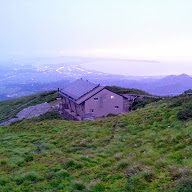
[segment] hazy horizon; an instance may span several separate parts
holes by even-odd
[[[178,75],[183,74],[192,75],[192,66],[190,62],[177,62],[148,60],[128,59],[111,58],[101,57],[90,57],[68,56],[60,56],[58,57],[15,57],[7,60],[6,65],[10,67],[14,64],[33,66],[39,66],[58,65],[62,65],[64,66],[70,64],[78,65],[88,70],[93,70],[106,73],[119,75],[132,76],[159,76]],[[4,63],[1,60],[0,65]]]
[[[192,56],[191,52],[192,42],[192,27],[191,22],[192,14],[191,10],[192,4],[192,0],[164,0],[160,1],[148,0],[140,0],[136,1],[128,0],[81,0],[77,1],[73,0],[57,0],[53,1],[49,0],[36,0],[30,1],[18,0],[12,1],[0,1],[0,25],[2,30],[0,32],[0,60],[15,57],[15,58],[26,57],[46,57],[69,56],[113,58],[144,60],[152,60],[159,61],[156,63],[150,62],[146,63],[136,62],[129,62],[121,64],[113,62],[109,63],[93,63],[85,64],[87,68],[113,73],[135,75],[154,75],[177,74],[185,73],[192,74]]]
[[[114,61],[110,59],[109,61],[102,61],[102,59],[99,63],[98,61],[94,62],[90,62],[80,65],[88,69],[90,69],[107,73],[130,76],[162,76],[175,75],[179,75],[184,73],[190,75],[192,74],[192,63],[182,62],[178,63],[174,62],[158,61],[160,62],[149,61],[135,60],[137,61],[131,60],[122,60],[114,59]]]

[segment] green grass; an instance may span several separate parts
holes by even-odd
[[[148,104],[160,101],[162,98],[158,97],[158,98],[156,97],[152,98],[154,97],[143,97],[142,99],[140,98],[136,98],[132,105],[130,106],[130,110],[135,110],[141,108],[143,108]]]
[[[150,95],[150,94],[144,91],[138,89],[130,88],[124,88],[116,86],[106,86],[105,88],[118,94],[131,94],[146,95]]]
[[[178,112],[184,109],[191,106],[192,98],[187,96],[170,98],[149,105],[145,108],[126,114],[90,122],[71,122],[63,120],[46,120],[45,116],[39,119],[25,120],[6,127],[0,127],[0,191],[4,192],[19,191],[41,191],[45,192],[60,191],[69,192],[80,191],[89,192],[100,192],[104,191],[109,192],[150,192],[187,192],[192,191],[192,129],[192,120],[182,121],[178,120]],[[184,101],[178,105],[178,99]],[[48,114],[47,118],[51,118]]]
[[[16,114],[23,109],[30,106],[43,103],[46,102],[50,102],[55,100],[57,96],[57,95],[56,91],[47,91],[49,92],[45,92],[28,96],[22,97],[15,99],[11,100],[3,101],[0,102],[0,123],[6,121],[7,119],[15,117]]]

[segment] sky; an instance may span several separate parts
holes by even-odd
[[[116,58],[139,59],[175,62],[185,62],[187,66],[191,65],[192,60],[192,56],[191,52],[192,48],[192,0],[0,0],[0,58],[15,56],[77,56],[100,57]]]

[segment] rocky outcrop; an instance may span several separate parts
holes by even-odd
[[[16,115],[18,117],[16,118],[23,119],[28,119],[39,116],[46,113],[51,110],[51,105],[47,103],[44,103],[37,105],[26,108],[21,111]]]
[[[14,122],[16,122],[23,119],[28,119],[39,116],[43,114],[47,113],[47,112],[52,110],[56,108],[54,107],[53,107],[48,103],[47,102],[45,103],[39,104],[34,106],[30,106],[30,107],[24,109],[18,113],[17,112],[16,118],[13,118],[7,121],[0,124],[0,126],[4,126],[12,124]]]

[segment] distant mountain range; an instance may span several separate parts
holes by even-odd
[[[178,95],[189,89],[192,89],[192,79],[189,75],[183,74],[179,75],[172,75],[165,77],[161,79],[157,79],[147,78],[143,80],[120,80],[114,81],[108,80],[110,81],[104,81],[103,83],[107,85],[114,85],[129,88],[135,88],[140,89],[154,95],[165,96],[171,96]]]
[[[54,59],[44,58],[38,58],[18,60],[4,61],[0,62],[0,100],[4,100],[18,97],[31,94],[42,91],[49,90],[55,90],[58,88],[63,88],[72,81],[76,79],[81,78],[98,83],[102,85],[113,85],[128,88],[135,88],[140,89],[154,95],[167,96],[178,95],[189,89],[192,89],[192,79],[189,75],[183,74],[179,75],[161,76],[129,76],[117,75],[86,69],[82,64],[95,60],[92,58],[69,57],[65,58],[58,58]],[[99,59],[95,59],[96,62]]]
[[[171,75],[164,78],[151,83],[147,84],[144,86],[144,90],[145,90],[151,93],[151,94],[160,95],[176,95],[180,94],[189,89],[192,89],[192,79],[189,75],[183,74],[177,76],[175,75]]]

